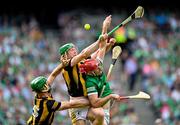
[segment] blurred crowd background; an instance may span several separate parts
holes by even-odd
[[[133,102],[129,100],[114,104],[111,111],[111,125],[180,125],[180,39],[180,17],[177,12],[168,10],[154,9],[145,9],[145,13],[142,19],[135,20],[115,32],[111,37],[115,37],[117,41],[116,44],[121,46],[123,51],[117,63],[110,81],[113,92],[125,95],[136,94],[139,90],[144,91],[151,95],[151,100],[141,102],[141,107],[135,106]],[[35,16],[21,14],[14,16],[5,15],[0,15],[0,100],[0,125],[24,125],[32,112],[34,93],[30,90],[29,82],[34,78],[40,75],[48,76],[55,67],[60,63],[59,59],[58,48],[62,45],[68,42],[72,42],[78,46],[79,51],[96,41],[101,32],[101,29],[103,21],[108,14],[112,14],[112,23],[110,29],[111,29],[128,17],[133,11],[120,10],[119,11],[117,8],[108,13],[102,9],[90,9],[86,10],[76,9],[69,11],[60,12],[57,16],[56,20],[58,27],[52,28],[41,25]],[[60,74],[54,82],[52,91],[54,98],[60,101],[69,99],[63,79]],[[70,125],[71,122],[67,111],[56,112],[53,124],[56,125]],[[136,108],[142,109],[144,105],[147,111],[151,111],[154,117],[139,116],[140,112],[137,111]],[[108,69],[111,61],[111,51],[106,55],[105,68],[106,73]],[[83,29],[84,23],[89,23],[91,26],[91,30],[87,31]],[[150,123],[143,123],[143,119],[149,119]]]

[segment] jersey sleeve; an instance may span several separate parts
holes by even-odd
[[[55,101],[53,107],[53,108],[55,111],[59,110],[59,109],[61,106],[61,102],[59,102]]]
[[[48,100],[47,104],[48,108],[55,111],[59,110],[59,109],[61,106],[61,102],[60,102],[53,100]]]
[[[91,80],[90,79],[89,77],[87,80],[86,78],[86,84],[87,92],[88,96],[94,94],[98,94],[97,88],[95,82]]]

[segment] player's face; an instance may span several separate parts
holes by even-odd
[[[74,46],[73,48],[69,49],[68,53],[68,57],[71,58],[72,58],[78,54],[77,50]]]
[[[101,75],[103,71],[103,70],[102,66],[97,66],[99,67],[95,70],[94,71],[95,74],[97,75]]]
[[[97,75],[101,75],[102,74],[102,70],[100,68],[96,68],[98,69],[94,70],[94,73]]]
[[[101,75],[103,71],[99,68],[96,69],[92,71],[87,72],[87,74],[94,75]]]

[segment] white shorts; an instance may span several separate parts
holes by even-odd
[[[87,107],[79,108],[74,108],[67,110],[69,111],[69,115],[72,121],[72,124],[76,123],[76,121],[81,120],[86,120],[88,111],[89,110],[89,106],[85,106]],[[86,97],[70,97],[70,101],[73,100],[85,98]]]
[[[104,109],[105,116],[104,121],[104,123],[105,125],[109,125],[110,121],[110,109]]]
[[[113,100],[108,101],[103,107],[104,113],[105,113],[104,122],[105,125],[109,125],[110,123],[110,108],[111,102]]]

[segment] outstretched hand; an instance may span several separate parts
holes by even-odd
[[[107,16],[109,17],[106,17],[103,23],[103,27],[109,28],[111,23],[112,17],[111,19],[111,15]]]
[[[116,43],[116,39],[114,38],[110,38],[110,39],[107,43],[107,45],[111,45],[112,46]]]
[[[112,19],[110,14],[108,17],[107,16],[103,22],[102,33],[103,34],[107,33],[107,29],[110,27],[111,21]]]

